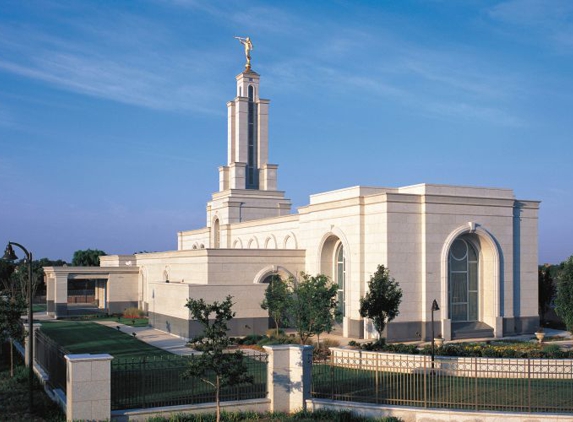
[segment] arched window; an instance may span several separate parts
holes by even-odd
[[[246,175],[246,189],[259,189],[258,171],[257,164],[258,159],[257,140],[258,136],[257,133],[257,104],[255,101],[255,91],[253,86],[249,84],[248,91],[248,110],[247,127],[248,149]]]
[[[213,247],[216,248],[220,248],[220,226],[219,219],[214,220],[213,229]]]
[[[346,270],[344,248],[341,242],[336,249],[335,258],[335,280],[338,286],[338,310],[341,317],[345,317],[345,286]]]
[[[478,312],[478,255],[473,245],[467,240],[460,237],[453,242],[450,249],[448,261],[449,267],[449,285],[450,317],[452,321],[477,321],[479,317]]]

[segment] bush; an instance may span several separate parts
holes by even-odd
[[[240,339],[237,339],[237,344],[242,345],[255,345],[260,341],[268,337],[265,336],[256,334],[252,334],[244,337]]]
[[[123,313],[123,317],[126,318],[134,319],[143,318],[145,315],[144,311],[139,309],[135,307],[129,307],[131,308],[126,308]]]

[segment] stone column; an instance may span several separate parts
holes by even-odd
[[[111,361],[113,357],[108,354],[99,354],[95,355],[85,354],[71,354],[65,356],[67,361],[66,412],[67,421],[74,421],[79,420],[92,421],[109,420],[111,416]]]
[[[305,408],[305,401],[310,398],[312,363],[312,346],[281,345],[265,346],[264,347],[268,354],[268,376],[267,380],[268,398],[271,400],[270,411],[283,412],[291,413]]]
[[[36,323],[33,324],[33,331],[31,336],[29,332],[28,331],[28,325],[26,322],[25,327],[26,331],[26,335],[24,339],[25,352],[25,356],[24,358],[25,362],[25,366],[28,367],[30,363],[29,360],[29,349],[30,345],[35,339],[35,335],[36,331],[40,329],[41,325],[42,324]],[[36,350],[34,347],[34,354]]]
[[[68,291],[68,274],[59,275],[59,274],[55,276],[54,293],[54,316],[57,318],[63,316],[67,316],[68,304],[67,305]]]
[[[55,282],[56,284],[55,276],[51,275],[45,277],[46,289],[46,296],[47,316],[55,316],[55,301],[54,303],[55,295]]]

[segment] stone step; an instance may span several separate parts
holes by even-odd
[[[451,330],[452,328],[452,339],[460,339],[483,338],[494,338],[494,333],[493,328],[486,324],[477,320],[476,322],[464,322],[452,323]]]

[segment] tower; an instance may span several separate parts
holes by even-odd
[[[284,191],[277,191],[277,175],[278,165],[268,163],[268,124],[269,100],[261,99],[259,95],[260,75],[248,68],[236,77],[237,89],[235,98],[227,103],[228,113],[228,144],[227,165],[219,167],[219,192],[212,194],[212,199],[207,206],[207,227],[211,228],[211,247],[231,247],[221,235],[225,230],[224,225],[262,218],[276,217],[290,213],[291,201],[284,198]]]

